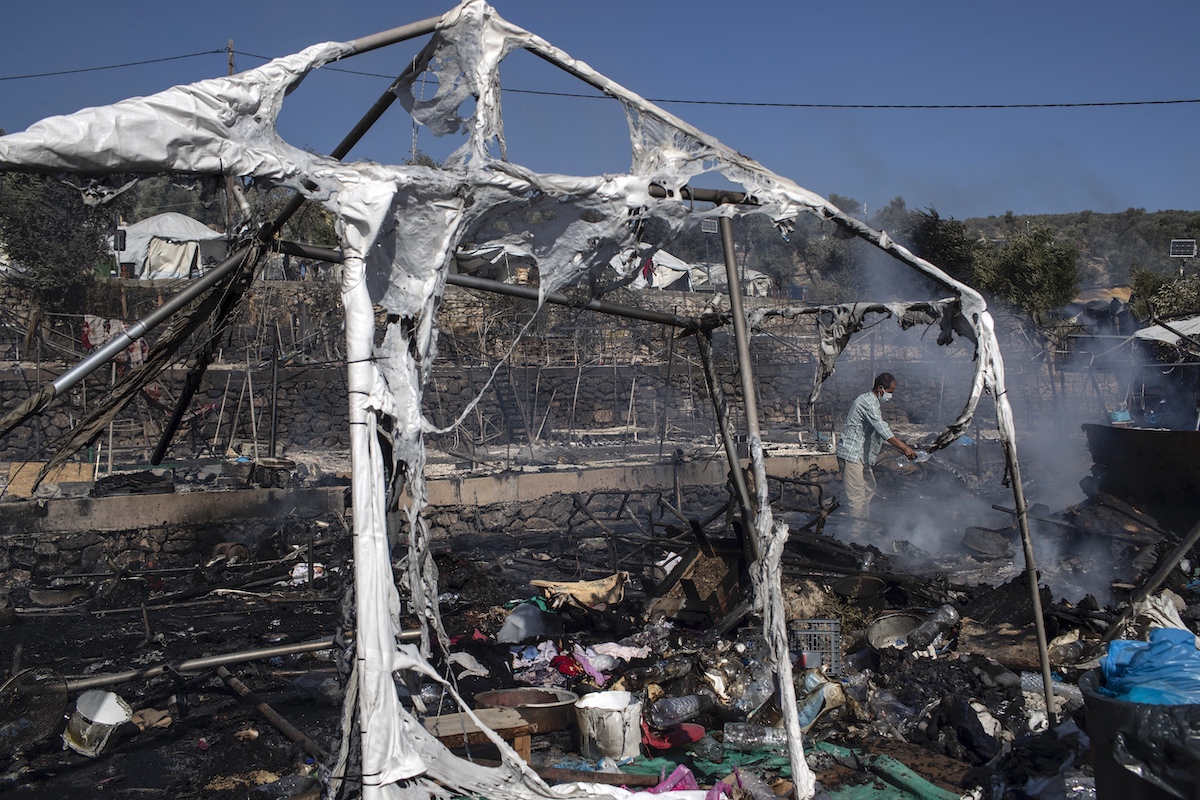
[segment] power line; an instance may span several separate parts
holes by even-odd
[[[744,107],[795,108],[820,109],[882,109],[886,110],[969,109],[1024,109],[1108,107],[1190,104],[1200,103],[1200,98],[1192,99],[1047,103],[977,104],[891,104],[835,103],[756,102],[746,101],[694,100],[650,97],[645,99],[652,103]],[[506,93],[600,100],[613,99],[603,94],[559,92],[510,88],[504,88]],[[327,66],[323,70],[387,79],[394,79],[391,75]],[[267,57],[238,51],[237,54],[268,61]]]
[[[96,67],[9,76],[0,76],[0,81],[7,81],[65,75],[100,71],[172,61],[226,52],[222,49],[139,61]]]
[[[765,102],[673,99],[645,98],[652,103],[725,106],[824,109],[999,109],[1107,107],[1185,104],[1200,103],[1200,99],[1083,102],[1073,103],[1023,103],[1001,104],[889,104]],[[506,92],[541,95],[593,99],[610,99],[604,95],[582,94],[519,89],[505,89]]]
[[[1200,103],[1200,98],[1192,99],[1034,103],[930,104],[757,102],[751,101],[701,100],[649,97],[648,102],[663,104],[764,108],[894,110],[953,110],[1090,108],[1195,104]],[[227,54],[227,48],[181,55],[105,66],[0,77],[1,82],[99,71],[138,66],[216,54]],[[511,88],[505,88],[506,93],[594,100],[612,99],[602,94],[559,92]],[[393,79],[392,75],[328,66],[323,70],[376,78]],[[273,59],[262,55],[234,50],[237,55],[268,61]]]

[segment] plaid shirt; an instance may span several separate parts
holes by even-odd
[[[873,465],[884,442],[894,435],[887,423],[882,419],[880,401],[873,392],[866,392],[857,397],[851,407],[838,442],[836,455],[846,461],[861,463],[868,466]]]

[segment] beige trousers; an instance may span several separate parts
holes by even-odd
[[[870,503],[876,492],[876,483],[872,468],[861,463],[849,461],[839,458],[838,460],[845,497],[850,516],[866,521],[870,516]]]

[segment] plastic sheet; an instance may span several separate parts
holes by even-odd
[[[1195,646],[1195,636],[1189,631],[1170,628],[1157,628],[1151,631],[1148,642],[1119,640],[1110,642],[1107,655],[1100,661],[1105,683],[1099,690],[1103,694],[1133,703],[1169,705],[1200,704],[1200,653]]]

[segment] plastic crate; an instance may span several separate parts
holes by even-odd
[[[787,622],[791,649],[798,659],[805,653],[819,654],[820,663],[825,666],[829,675],[840,675],[842,671],[842,659],[840,619],[794,619]],[[805,663],[806,667],[817,666]]]

